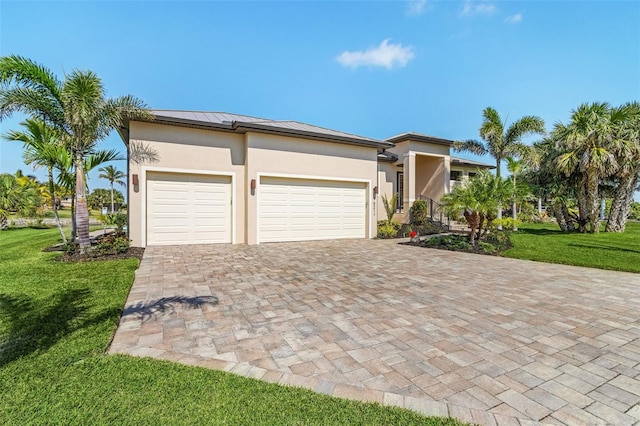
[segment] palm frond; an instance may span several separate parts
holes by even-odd
[[[488,153],[488,151],[483,143],[476,140],[471,139],[464,141],[455,141],[452,146],[455,152],[470,152],[477,155],[484,155]]]
[[[525,116],[511,124],[508,128],[505,135],[505,145],[507,145],[519,142],[526,136],[535,134],[544,135],[545,131],[544,126],[545,126],[544,122],[541,118],[534,116]]]
[[[8,56],[0,57],[0,83],[4,86],[8,86],[15,83],[16,85],[27,88],[36,89],[40,88],[45,89],[52,96],[58,98],[60,91],[60,83],[52,72],[47,68],[27,58],[17,55],[10,55]]]

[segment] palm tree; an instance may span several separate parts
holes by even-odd
[[[638,185],[640,176],[640,103],[636,102],[632,102],[623,106],[627,115],[625,120],[618,130],[617,138],[626,140],[630,142],[629,152],[623,153],[626,155],[618,155],[618,161],[621,167],[616,175],[617,185],[613,191],[610,212],[605,229],[608,232],[624,232],[626,223],[630,210],[633,197]]]
[[[606,103],[581,104],[577,109],[572,111],[571,122],[567,125],[559,123],[555,126],[554,132],[564,152],[556,160],[558,169],[568,176],[575,172],[579,173],[581,179],[578,194],[578,205],[580,212],[579,231],[587,232],[586,224],[588,223],[590,232],[598,234],[600,221],[599,214],[599,187],[601,180],[611,176],[620,169],[619,157],[628,156],[633,150],[632,144],[629,140],[616,138],[619,127],[628,117],[628,112],[623,108],[612,108]]]
[[[15,55],[0,57],[0,120],[18,111],[38,117],[63,133],[68,140],[75,168],[76,188],[76,217],[80,247],[83,252],[90,248],[89,229],[89,216],[86,200],[84,159],[96,149],[97,143],[107,137],[111,130],[121,127],[127,119],[136,118],[152,119],[151,114],[142,101],[129,95],[116,98],[106,98],[104,88],[101,80],[94,72],[74,70],[66,76],[63,82],[59,81],[49,69],[29,59]]]
[[[498,210],[504,201],[512,197],[512,189],[510,181],[494,175],[486,170],[482,170],[463,184],[457,186],[449,193],[444,195],[441,202],[445,212],[449,217],[457,217],[462,212],[470,228],[470,243],[475,245],[477,240],[483,236],[491,225],[493,220],[496,219]],[[482,230],[486,219],[486,229]]]
[[[513,157],[506,157],[507,165],[507,169],[511,174],[513,186],[513,190],[514,196],[512,204],[512,217],[514,220],[513,230],[517,232],[517,226],[515,221],[517,220],[517,201],[515,195],[519,194],[518,187],[517,176],[524,171],[524,161],[516,159]]]
[[[108,180],[110,184],[111,198],[111,213],[115,212],[114,211],[114,183],[117,183],[124,187],[125,181],[122,179],[126,177],[126,174],[121,171],[117,169],[112,165],[108,165],[110,166],[103,167],[98,170],[102,172],[98,177]]]
[[[465,151],[480,155],[490,154],[496,161],[496,176],[501,177],[501,164],[502,160],[509,156],[525,157],[531,153],[531,147],[522,142],[522,139],[527,136],[536,134],[543,135],[545,132],[543,120],[536,116],[525,116],[514,122],[508,127],[506,127],[506,121],[503,121],[497,111],[489,106],[483,110],[483,122],[479,130],[480,136],[484,142],[477,141],[472,139],[464,141],[458,141],[453,144],[454,151]],[[498,218],[502,218],[502,209],[498,209]]]
[[[62,153],[60,160],[61,168],[58,177],[58,184],[64,187],[71,189],[71,203],[72,221],[71,240],[75,241],[77,225],[74,213],[76,209],[76,193],[75,188],[76,184],[75,173],[75,166],[72,157],[67,153]],[[102,164],[112,161],[120,161],[126,159],[117,151],[118,150],[97,150],[84,159],[83,169],[86,175],[92,170]],[[85,191],[88,190],[88,181],[85,175]]]
[[[31,118],[20,124],[25,127],[25,131],[17,131],[13,130],[2,136],[7,140],[23,142],[25,147],[24,156],[25,163],[35,167],[33,168],[46,167],[48,175],[48,193],[53,213],[63,242],[67,242],[64,232],[61,225],[57,209],[57,204],[55,194],[55,185],[53,171],[60,168],[60,159],[64,152],[66,152],[62,142],[60,133],[39,119]]]

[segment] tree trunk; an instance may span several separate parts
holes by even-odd
[[[512,207],[513,210],[512,215],[514,221],[513,226],[513,231],[517,231],[518,229],[516,224],[517,216],[517,204],[514,200]]]
[[[75,157],[76,187],[76,213],[75,211],[77,225],[78,239],[81,253],[86,253],[90,248],[89,225],[89,214],[87,206],[86,195],[84,169],[83,159],[81,153],[76,153]]]
[[[111,214],[115,213],[114,212],[114,189],[113,182],[110,183],[111,189]]]
[[[71,232],[70,241],[74,242],[76,239],[77,230],[75,213],[76,209],[76,198],[75,189],[74,189],[72,194],[71,201]]]
[[[51,200],[51,204],[54,215],[58,229],[60,233],[63,243],[66,244],[67,240],[61,225],[57,209],[57,204],[55,194],[55,187],[53,177],[53,171],[52,167],[48,168],[49,189]]]
[[[464,214],[465,219],[466,219],[470,229],[470,243],[475,246],[476,233],[478,229],[478,225],[479,219],[477,212],[469,212],[465,211]]]
[[[599,208],[598,185],[599,181],[598,177],[594,172],[587,175],[586,199],[588,210],[589,231],[592,233],[599,233],[599,226],[600,222],[599,215]]]
[[[638,180],[638,173],[633,173],[623,178],[614,193],[611,206],[609,217],[605,228],[606,232],[624,232],[627,218],[629,213],[630,207]]]
[[[579,189],[577,203],[578,201],[578,208],[579,212],[578,219],[578,231],[582,233],[587,233],[588,215],[588,203],[586,193],[586,184],[583,183]]]

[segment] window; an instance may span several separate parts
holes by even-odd
[[[450,180],[459,181],[463,180],[462,179],[462,172],[460,171],[456,171],[452,170],[451,172],[450,170]]]
[[[396,211],[398,212],[402,212],[403,210],[403,203],[404,195],[403,197],[404,189],[404,183],[403,172],[397,172],[397,191],[398,195],[396,205]]]
[[[468,175],[469,179],[470,178],[474,177],[477,173],[475,172],[469,172]]]

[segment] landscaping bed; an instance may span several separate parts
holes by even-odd
[[[512,244],[510,238],[510,233],[502,231],[498,231],[489,234],[481,240],[477,241],[475,245],[470,243],[468,234],[464,233],[451,233],[424,238],[417,237],[408,242],[402,244],[429,248],[488,255],[500,255],[500,253],[511,248]]]

